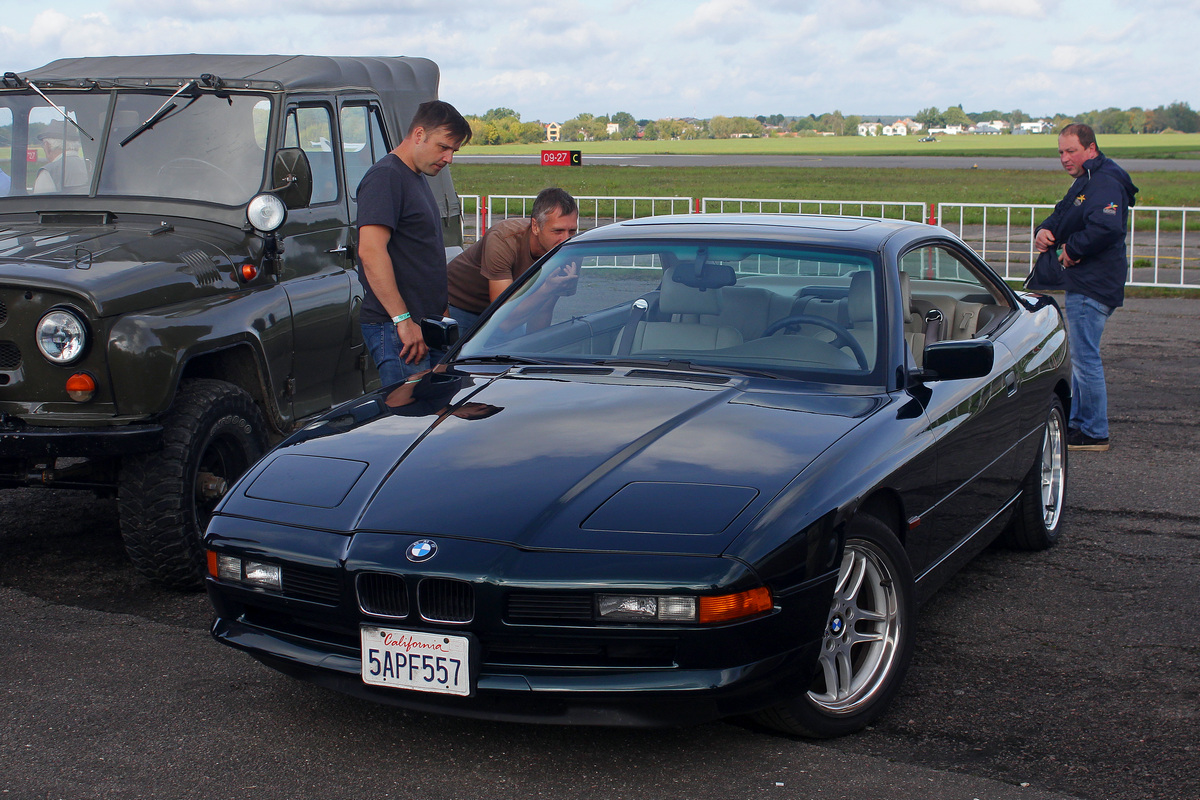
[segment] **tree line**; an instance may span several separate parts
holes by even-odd
[[[862,121],[895,121],[834,112],[794,117],[780,114],[756,116],[715,116],[710,119],[676,118],[638,119],[628,112],[600,115],[582,113],[561,123],[560,140],[564,142],[645,139],[653,140],[714,139],[779,135],[818,135],[855,136]],[[1154,109],[1131,108],[1095,110],[1072,116],[1057,114],[1049,118],[1055,131],[1073,122],[1085,122],[1102,134],[1127,133],[1200,132],[1200,115],[1186,102],[1176,102]],[[472,142],[478,144],[537,143],[546,141],[545,126],[539,121],[523,122],[516,110],[501,107],[488,110],[484,115],[467,115],[473,133]],[[965,112],[960,104],[943,110],[933,107],[920,110],[912,119],[927,128],[959,125],[966,127],[985,121],[1002,120],[1014,127],[1033,119],[1020,110],[1002,111]]]

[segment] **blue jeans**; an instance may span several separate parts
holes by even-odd
[[[378,369],[383,387],[404,382],[410,376],[428,370],[445,355],[445,351],[437,350],[430,350],[424,359],[411,363],[405,363],[400,357],[402,346],[395,324],[388,323],[361,323],[360,325],[367,348]]]
[[[458,323],[460,339],[465,337],[477,323],[482,315],[482,313],[474,313],[450,304],[449,309],[449,316],[454,319]]]
[[[1069,427],[1081,430],[1084,435],[1098,439],[1107,439],[1109,435],[1107,411],[1107,393],[1103,366],[1100,351],[1101,338],[1108,318],[1114,309],[1080,293],[1067,292],[1065,302],[1072,367],[1072,404]]]

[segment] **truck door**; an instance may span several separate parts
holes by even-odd
[[[316,102],[291,105],[286,112],[283,147],[300,147],[308,157],[313,177],[313,195],[307,208],[291,211],[283,230],[284,248],[280,278],[289,299],[294,327],[294,353],[291,374],[295,418],[302,419],[361,393],[361,379],[357,391],[347,394],[341,373],[357,364],[357,354],[352,352],[357,340],[361,354],[361,335],[357,330],[357,316],[353,314],[352,263],[349,249],[352,218],[338,160],[341,141],[333,121],[333,111],[330,103]]]

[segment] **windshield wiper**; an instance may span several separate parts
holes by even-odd
[[[490,355],[470,356],[462,358],[453,359],[447,363],[451,364],[484,363],[506,364],[525,365],[541,365],[548,364],[553,362],[505,354],[492,354]]]
[[[689,361],[672,359],[665,361],[650,359],[611,359],[594,362],[606,366],[624,366],[640,368],[659,369],[665,371],[683,371],[745,377],[762,377],[774,379],[779,379],[780,375],[766,371],[753,369],[720,367],[693,363]]]
[[[94,137],[89,134],[73,119],[61,108],[47,97],[33,82],[23,78],[16,74],[8,71],[4,76],[6,81],[12,80],[31,89],[44,100],[68,122],[72,125],[84,136],[90,141],[94,141]]]
[[[143,123],[121,141],[119,146],[123,147],[159,122],[178,106],[172,100],[182,93],[196,86],[196,80],[190,80],[166,100],[162,106]]]

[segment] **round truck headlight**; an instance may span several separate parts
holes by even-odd
[[[82,320],[72,312],[60,309],[50,312],[43,316],[38,325],[36,333],[37,346],[45,358],[54,364],[67,365],[77,360],[83,355],[87,342],[87,330]]]
[[[248,221],[254,229],[262,233],[269,233],[275,231],[286,221],[287,211],[285,204],[276,195],[263,193],[256,196],[249,203],[247,209]]]

